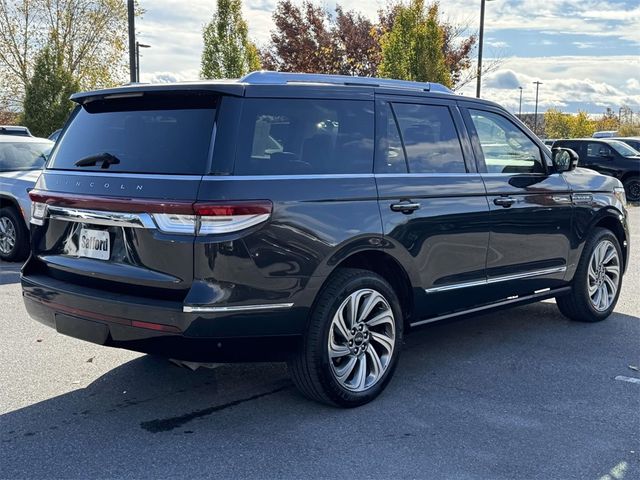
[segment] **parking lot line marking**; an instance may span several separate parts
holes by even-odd
[[[636,378],[624,376],[623,376],[620,375],[615,377],[615,380],[624,381],[630,383],[640,384],[640,378]]]

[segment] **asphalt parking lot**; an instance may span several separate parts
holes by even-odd
[[[632,238],[633,255],[615,315],[599,324],[575,324],[561,316],[551,301],[424,328],[408,336],[397,374],[385,393],[374,403],[354,410],[338,410],[307,401],[295,391],[282,364],[225,365],[193,372],[157,358],[96,346],[63,336],[29,319],[21,302],[17,264],[0,264],[0,478],[157,478],[161,477],[282,478],[500,478],[624,479],[640,478],[640,379],[640,373],[632,367],[640,367],[640,209],[635,208]]]

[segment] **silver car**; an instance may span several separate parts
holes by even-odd
[[[11,261],[17,261],[24,260],[29,252],[29,236],[30,200],[27,192],[34,186],[54,143],[46,139],[34,137],[7,135],[0,135],[0,260]]]

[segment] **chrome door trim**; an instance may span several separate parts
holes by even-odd
[[[177,174],[144,174],[97,171],[83,171],[65,170],[45,169],[42,174],[51,175],[57,175],[74,177],[76,176],[105,177],[114,179],[123,178],[146,179],[184,180],[193,181],[197,181],[202,179],[204,175],[195,175],[187,174],[183,175]]]
[[[427,294],[447,291],[471,287],[487,285],[508,281],[552,274],[566,272],[567,268],[566,266],[562,266],[533,271],[507,275],[480,280],[447,285],[425,289]]]
[[[234,312],[253,311],[277,309],[287,309],[292,307],[295,303],[280,303],[278,304],[259,304],[249,305],[227,306],[221,306],[183,305],[183,313],[217,313]]]
[[[73,222],[107,226],[138,228],[156,229],[156,225],[150,215],[145,213],[136,213],[114,212],[91,210],[57,206],[47,206],[47,216],[52,219]]]

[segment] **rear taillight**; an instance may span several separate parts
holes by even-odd
[[[32,202],[31,215],[30,223],[37,225],[43,225],[44,220],[46,216],[47,211],[47,207],[46,203],[38,202]]]
[[[262,223],[269,219],[272,209],[272,203],[267,201],[250,201],[246,202],[220,203],[193,203],[193,211],[195,215],[189,215],[169,213],[156,213],[152,215],[160,230],[169,233],[195,233],[199,235],[207,235],[236,232]]]
[[[166,233],[198,235],[209,235],[236,232],[263,223],[270,218],[273,206],[271,201],[264,200],[252,201],[194,202],[142,199],[132,199],[51,193],[35,190],[29,193],[32,201],[32,223],[42,225],[47,215],[48,205],[83,211],[113,212],[150,215],[159,230]]]

